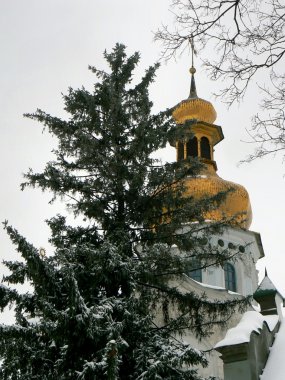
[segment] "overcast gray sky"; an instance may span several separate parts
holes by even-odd
[[[37,247],[48,247],[47,243],[49,232],[44,220],[65,209],[58,204],[51,207],[48,203],[50,196],[37,190],[20,191],[20,184],[23,180],[22,175],[30,166],[36,171],[42,169],[46,161],[52,157],[51,150],[56,144],[47,133],[43,133],[40,125],[22,116],[26,112],[32,112],[40,108],[53,115],[64,116],[61,93],[65,93],[68,87],[91,87],[96,78],[87,68],[89,64],[104,69],[105,64],[102,54],[105,49],[110,51],[117,41],[128,46],[128,52],[140,51],[142,58],[137,73],[141,75],[147,67],[159,58],[161,46],[153,41],[153,32],[163,23],[170,23],[172,18],[169,8],[169,0],[7,0],[0,3],[0,39],[1,49],[0,72],[0,91],[1,127],[0,146],[1,158],[0,171],[1,182],[0,195],[0,221],[8,220],[12,224]],[[220,101],[214,99],[211,94],[219,89],[219,83],[210,82],[198,58],[196,64],[197,69],[196,80],[199,96],[212,102],[217,110],[218,116],[216,123],[222,126],[226,138],[216,148],[215,157],[221,177],[244,185],[249,192],[253,210],[253,221],[251,229],[261,233],[266,256],[258,266],[263,273],[265,264],[273,281],[285,294],[285,280],[284,271],[285,255],[283,243],[285,206],[284,201],[285,179],[284,181],[285,165],[277,158],[264,159],[248,165],[236,166],[254,147],[240,140],[248,140],[245,128],[250,126],[250,118],[256,109],[260,93],[252,86],[243,103],[228,110]],[[162,65],[158,73],[156,82],[151,91],[156,111],[172,106],[188,96],[190,79],[188,72],[191,57],[185,55]],[[5,259],[17,257],[4,232],[0,229],[0,257]],[[174,152],[170,152],[168,158],[174,157]],[[203,53],[210,55],[211,51]]]

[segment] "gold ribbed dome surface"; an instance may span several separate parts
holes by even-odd
[[[208,196],[213,196],[219,194],[219,193],[228,191],[225,198],[217,208],[207,212],[203,215],[206,220],[220,221],[227,220],[230,225],[238,226],[247,229],[250,227],[252,219],[252,213],[250,201],[248,193],[244,187],[238,184],[221,179],[212,168],[209,167],[206,173],[200,176],[194,177],[189,177],[185,179],[185,196],[192,196],[197,199],[201,199]]]
[[[180,102],[175,108],[173,112],[173,116],[177,124],[183,124],[187,120],[195,119],[201,121],[212,124],[216,119],[217,115],[215,110],[213,106],[210,102],[200,98],[196,97],[197,98],[189,98]]]
[[[212,209],[204,213],[205,220],[222,221],[230,225],[237,226],[247,229],[250,227],[252,219],[252,211],[249,196],[245,188],[238,184],[224,180],[216,174],[216,166],[213,155],[213,146],[222,140],[223,136],[220,127],[214,125],[217,115],[213,106],[210,102],[200,98],[197,95],[196,86],[194,76],[196,71],[193,65],[193,57],[192,55],[191,80],[190,93],[188,99],[181,101],[178,105],[174,107],[172,114],[177,124],[183,124],[188,120],[196,120],[196,124],[193,124],[190,129],[196,138],[197,147],[194,149],[191,144],[188,149],[188,142],[180,141],[176,142],[177,155],[177,159],[186,158],[190,156],[198,157],[205,163],[205,167],[199,176],[186,178],[184,183],[185,187],[185,196],[192,196],[197,200],[217,195],[221,193],[226,193],[224,198],[216,206],[214,203]],[[205,145],[208,140],[208,151],[206,152]],[[183,148],[182,155],[177,150]]]

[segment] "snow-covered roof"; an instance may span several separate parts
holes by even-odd
[[[241,320],[236,327],[229,329],[224,339],[219,342],[215,345],[215,348],[233,345],[245,343],[250,341],[250,337],[252,332],[254,331],[258,333],[262,330],[263,325],[264,321],[267,325],[270,331],[272,331],[276,325],[278,321],[278,315],[272,315],[264,316],[256,311],[248,311],[244,313],[244,314]]]
[[[262,297],[271,294],[275,295],[274,294],[278,293],[284,301],[284,297],[283,296],[278,290],[270,279],[267,275],[267,273],[266,272],[265,276],[256,290],[254,294],[254,298],[257,299],[260,297]]]
[[[240,293],[235,292],[225,288],[226,287],[224,287],[213,285],[208,284],[199,282],[194,280],[195,279],[191,279],[200,285],[201,286],[205,288],[213,289],[218,290],[220,290],[228,293],[229,294],[236,295],[240,295]]]
[[[262,375],[260,375],[260,380],[284,380],[285,368],[285,323],[284,319],[283,319],[278,333],[276,334],[276,338],[273,345],[270,349],[269,356],[264,370]]]
[[[173,284],[170,280],[169,284],[175,286],[183,294],[190,292],[194,292],[198,295],[203,296],[206,292],[208,299],[214,300],[212,301],[217,303],[217,300],[221,301],[225,301],[231,299],[240,299],[243,297],[241,294],[232,292],[228,290],[223,287],[216,286],[198,282],[184,274],[178,278],[173,279]]]
[[[254,297],[255,299],[269,295],[274,295],[279,292],[278,291],[275,286],[269,278],[268,276],[265,276],[260,284],[256,290],[254,294]]]
[[[265,276],[260,284],[257,289],[258,290],[277,290],[275,286],[272,282],[268,276]]]

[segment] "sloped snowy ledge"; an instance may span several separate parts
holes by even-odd
[[[278,315],[272,315],[264,316],[256,311],[247,311],[243,316],[241,320],[236,327],[229,329],[224,339],[217,343],[214,348],[216,348],[228,346],[250,342],[250,337],[252,332],[254,331],[259,334],[263,327],[264,321],[267,325],[269,330],[272,332],[278,322]]]
[[[224,363],[224,380],[260,380],[260,376],[263,372],[265,367],[267,366],[268,354],[274,344],[275,345],[274,338],[279,329],[280,323],[280,319],[278,315],[263,315],[256,311],[248,311],[243,316],[240,322],[233,328],[228,331],[224,339],[216,344],[215,349],[219,352]],[[261,380],[276,380],[276,377],[269,377]]]
[[[269,357],[262,375],[260,375],[260,380],[284,380],[285,376],[285,360],[284,362],[285,354],[285,323],[284,318],[281,322],[281,326],[278,333],[276,334],[276,338],[273,345],[270,349]]]

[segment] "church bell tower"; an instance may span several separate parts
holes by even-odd
[[[217,173],[218,168],[214,156],[214,148],[224,137],[221,126],[215,124],[217,114],[211,102],[198,97],[195,79],[196,70],[193,65],[192,58],[190,93],[187,99],[180,101],[173,109],[172,115],[179,129],[178,137],[171,144],[176,150],[176,161],[186,161],[190,157],[194,157],[201,161],[203,167],[199,175],[188,175],[184,180],[185,196],[192,197],[197,200],[218,195],[223,192],[224,196],[222,201],[214,207],[204,213],[203,217],[206,222],[221,222],[226,227],[222,233],[211,237],[211,242],[223,249],[231,249],[234,257],[241,255],[242,259],[234,259],[226,263],[224,267],[218,266],[200,270],[199,274],[195,272],[195,277],[189,274],[195,280],[206,285],[220,287],[244,295],[253,294],[258,284],[256,265],[257,260],[264,256],[260,234],[249,230],[252,219],[251,204],[247,190],[241,185],[222,179]]]
[[[218,221],[223,220],[230,225],[235,225],[247,229],[251,226],[252,214],[249,196],[245,188],[238,184],[224,180],[217,175],[217,165],[214,159],[214,147],[224,138],[222,128],[214,123],[216,119],[217,115],[213,106],[210,102],[198,97],[195,82],[195,74],[196,70],[193,66],[190,68],[191,78],[191,84],[189,97],[176,105],[173,111],[173,116],[177,124],[184,133],[182,133],[182,138],[176,140],[173,145],[176,147],[176,157],[179,162],[190,157],[196,157],[200,159],[205,167],[200,176],[193,178],[190,177],[186,179],[187,196],[192,195],[197,199],[207,196],[212,196],[223,192],[227,193],[225,199],[218,208],[204,215],[205,219]]]

